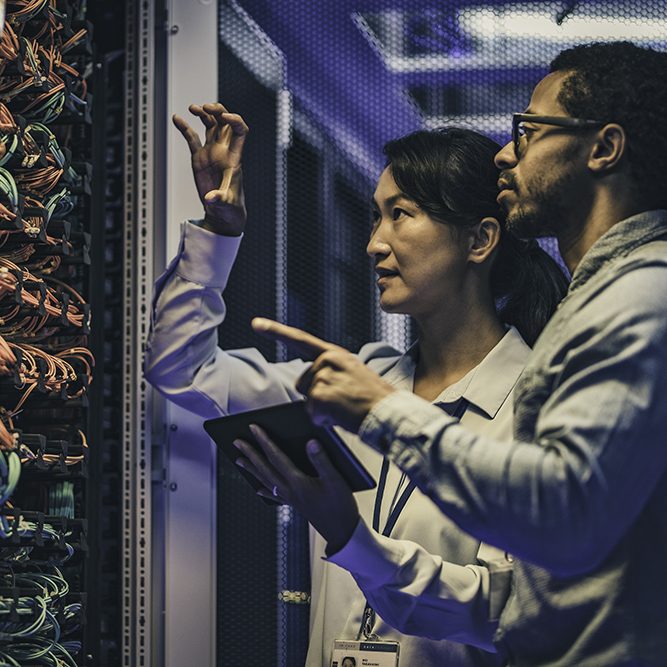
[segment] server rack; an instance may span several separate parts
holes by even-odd
[[[93,591],[95,555],[89,556],[97,527],[88,520],[95,495],[95,472],[91,454],[99,444],[98,419],[101,405],[92,386],[97,351],[92,349],[90,301],[93,293],[94,269],[91,265],[91,235],[94,231],[91,197],[93,145],[91,108],[93,76],[92,25],[87,20],[85,3],[62,1],[55,3],[15,3],[10,6],[0,44],[2,177],[0,333],[4,364],[0,379],[0,413],[2,441],[2,506],[0,510],[0,601],[2,633],[0,654],[8,665],[42,660],[71,665],[94,664],[98,656],[94,626],[87,623],[95,619]]]

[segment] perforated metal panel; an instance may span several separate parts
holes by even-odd
[[[274,344],[252,335],[249,323],[253,315],[261,314],[270,317],[282,316],[284,285],[284,242],[281,211],[283,192],[279,184],[282,174],[282,152],[280,148],[279,113],[282,69],[269,44],[264,43],[251,20],[240,9],[222,6],[220,28],[222,39],[219,49],[219,85],[221,101],[242,115],[253,128],[244,158],[253,166],[243,172],[250,219],[236,265],[224,295],[230,316],[219,330],[220,345],[226,348],[256,346],[269,359],[276,360],[279,354]],[[279,534],[275,509],[260,502],[232,464],[223,457],[218,457],[217,664],[222,667],[244,664],[274,664],[278,640],[278,572]]]

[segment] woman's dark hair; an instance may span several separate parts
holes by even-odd
[[[387,143],[384,148],[388,166],[399,189],[414,201],[432,218],[460,229],[470,228],[486,217],[497,218],[502,228],[501,238],[490,276],[492,294],[498,305],[499,317],[505,322],[515,326],[529,345],[533,344],[565,294],[567,281],[560,267],[534,240],[522,241],[506,229],[504,215],[496,200],[498,192],[497,183],[499,172],[492,160],[501,147],[489,138],[471,130],[460,128],[443,128],[431,131],[421,130]]]

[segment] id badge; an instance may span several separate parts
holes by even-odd
[[[398,667],[400,646],[398,642],[390,641],[364,641],[334,640],[331,667]]]

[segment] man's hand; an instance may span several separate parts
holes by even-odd
[[[242,456],[235,462],[257,478],[265,488],[258,491],[259,495],[291,505],[306,518],[327,542],[327,553],[332,554],[339,550],[347,543],[355,529],[359,519],[359,513],[354,495],[328,458],[317,441],[309,441],[306,446],[308,456],[317,472],[317,478],[302,473],[281,450],[274,444],[260,427],[252,425],[251,430],[266,457],[261,456],[249,443],[237,439],[234,443]]]
[[[396,390],[359,360],[357,356],[338,346],[320,339],[299,329],[262,318],[255,318],[252,322],[253,329],[263,335],[283,342],[300,354],[302,358],[315,360],[312,365],[297,381],[297,389],[307,396],[308,410],[314,422],[321,425],[337,424],[355,433],[370,410],[381,400]]]
[[[185,139],[191,152],[192,169],[199,196],[205,211],[204,227],[214,232],[226,235],[240,235],[244,230],[247,217],[244,200],[241,164],[242,151],[248,129],[241,116],[228,112],[221,103],[191,105],[188,110],[200,119],[205,128],[205,143],[202,145],[199,135],[181,116],[173,115],[173,122]]]

